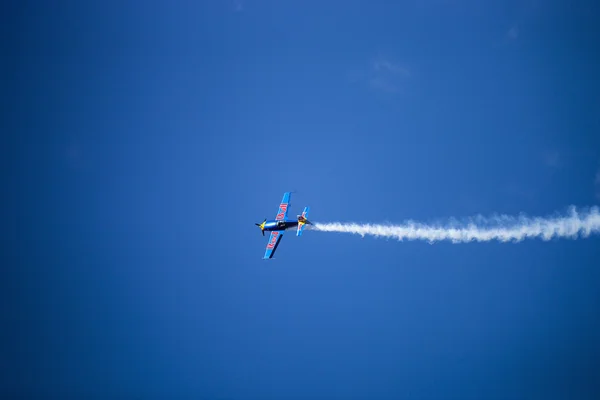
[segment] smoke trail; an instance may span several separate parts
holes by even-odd
[[[593,207],[588,211],[578,212],[576,208],[571,206],[567,215],[544,218],[540,217],[531,218],[523,215],[516,217],[502,215],[486,218],[479,216],[459,222],[453,220],[444,225],[434,224],[425,224],[409,221],[401,225],[391,225],[344,223],[315,223],[313,230],[328,232],[339,232],[357,234],[362,236],[369,235],[378,237],[393,238],[400,240],[423,240],[433,243],[437,241],[448,240],[454,243],[477,241],[482,242],[496,240],[503,242],[518,242],[528,238],[540,238],[547,241],[553,238],[586,238],[591,234],[600,234],[600,215],[598,207]]]

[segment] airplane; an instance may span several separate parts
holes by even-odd
[[[289,211],[291,192],[285,192],[277,213],[275,220],[267,220],[266,217],[261,224],[255,223],[261,230],[264,237],[266,231],[270,232],[270,236],[263,259],[269,259],[273,257],[285,231],[290,230],[295,228],[297,236],[301,236],[306,224],[312,224],[307,218],[309,211],[309,206],[305,207],[301,215],[297,215],[297,219],[287,219],[288,209]]]

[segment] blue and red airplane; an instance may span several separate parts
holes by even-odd
[[[285,230],[297,228],[297,236],[301,236],[306,224],[312,224],[307,218],[309,210],[309,207],[305,207],[301,215],[297,215],[297,219],[288,220],[287,217],[290,204],[290,200],[291,192],[285,192],[279,207],[275,220],[269,220],[265,219],[261,224],[256,223],[255,225],[259,226],[264,237],[264,231],[271,231],[270,236],[266,248],[264,259],[268,259],[272,258],[281,240]]]

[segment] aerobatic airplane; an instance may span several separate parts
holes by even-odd
[[[275,220],[269,220],[265,219],[261,224],[256,223],[255,225],[259,226],[264,237],[264,231],[271,231],[270,236],[266,248],[264,259],[268,259],[272,258],[281,240],[285,230],[293,229],[296,228],[297,236],[301,236],[306,224],[312,224],[307,218],[309,210],[309,207],[305,207],[301,215],[297,215],[297,219],[289,220],[288,221],[287,216],[290,204],[290,200],[291,192],[285,192],[279,207]]]

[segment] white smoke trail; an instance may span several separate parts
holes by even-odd
[[[401,225],[392,225],[345,223],[314,223],[313,230],[328,232],[339,232],[357,234],[362,236],[369,235],[378,237],[393,238],[400,240],[424,240],[431,243],[446,240],[456,243],[476,241],[481,242],[496,240],[503,242],[518,242],[528,238],[540,238],[546,241],[556,238],[586,238],[591,234],[600,234],[600,215],[598,207],[593,207],[586,211],[580,212],[572,205],[567,215],[550,217],[539,217],[531,218],[524,215],[513,217],[504,215],[487,218],[479,216],[460,222],[452,220],[444,225],[435,224],[431,225],[409,221]]]

